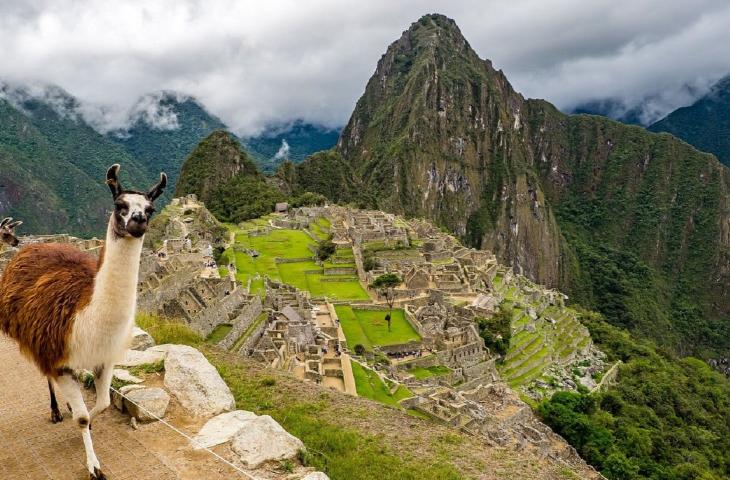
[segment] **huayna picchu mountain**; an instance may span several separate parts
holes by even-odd
[[[440,15],[426,15],[410,27],[382,56],[335,148],[278,173],[295,192],[308,190],[332,196],[334,200],[430,219],[456,233],[469,244],[493,250],[500,259],[538,282],[569,291],[572,300],[602,312],[613,323],[630,328],[684,353],[730,352],[730,337],[727,333],[730,299],[730,172],[709,154],[704,154],[668,134],[655,134],[601,117],[563,114],[546,101],[525,99],[511,87],[505,75],[475,53],[452,20]],[[349,178],[356,188],[337,189],[336,179]],[[326,178],[310,172],[328,172]]]

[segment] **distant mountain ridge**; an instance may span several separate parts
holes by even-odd
[[[294,163],[300,163],[311,154],[321,151],[328,150],[334,146],[338,140],[341,129],[337,128],[330,128],[305,122],[301,119],[290,123],[271,126],[258,136],[242,138],[242,141],[246,148],[250,152],[264,172],[274,172],[284,161],[288,160]]]
[[[81,103],[73,96],[58,86],[38,84],[11,84],[0,81],[0,181],[0,214],[12,215],[25,220],[24,230],[29,233],[53,233],[61,231],[81,236],[102,235],[110,202],[103,181],[106,168],[114,162],[122,164],[126,181],[130,186],[137,182],[144,184],[161,171],[167,172],[171,185],[176,184],[184,160],[202,140],[215,131],[228,130],[227,126],[193,97],[177,92],[164,91],[143,95],[129,112],[127,126],[107,131],[92,118],[86,119]],[[265,170],[271,171],[286,160],[297,162],[320,149],[330,148],[336,141],[337,131],[299,121],[268,128],[261,136],[247,138],[252,158]],[[276,157],[283,142],[288,142],[289,150]],[[163,206],[172,194],[169,190],[159,203]]]
[[[201,140],[214,131],[228,128],[222,121],[210,113],[194,98],[171,92],[160,92],[142,97],[138,103],[139,108],[133,109],[135,113],[130,126],[121,130],[115,130],[106,134],[107,138],[122,146],[127,152],[151,170],[164,171],[168,173],[169,181],[173,186],[177,181],[181,166],[185,158]],[[165,198],[172,198],[168,192]]]
[[[3,84],[0,88],[0,215],[11,215],[23,219],[25,232],[48,233],[61,231],[84,236],[101,235],[104,231],[111,199],[104,181],[106,169],[113,163],[123,164],[125,186],[134,187],[155,178],[145,167],[121,147],[97,132],[77,113],[78,101],[59,87],[43,88],[28,88]]]
[[[671,113],[664,118],[648,127],[651,132],[668,132],[686,141],[700,150],[712,153],[726,166],[730,166],[730,74],[715,84],[709,93],[687,107],[680,108]]]

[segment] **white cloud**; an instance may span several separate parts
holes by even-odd
[[[423,13],[440,12],[454,18],[480,56],[492,59],[496,67],[503,69],[515,87],[528,96],[547,98],[563,108],[596,97],[617,97],[632,103],[649,96],[662,100],[651,106],[659,114],[687,100],[687,83],[704,92],[710,82],[730,71],[730,5],[724,0],[698,0],[691,2],[651,0],[570,0],[456,1],[376,0],[365,2],[326,0],[261,2],[226,0],[171,0],[111,2],[100,0],[34,0],[30,1],[0,0],[0,77],[15,81],[33,80],[57,84],[82,99],[81,113],[105,126],[122,124],[143,94],[164,90],[184,92],[197,97],[208,109],[241,134],[254,134],[267,124],[300,118],[336,127],[345,123],[385,47]],[[169,113],[139,107],[141,112],[162,128],[173,124]]]
[[[275,161],[276,160],[280,160],[288,158],[290,151],[290,147],[286,139],[282,139],[282,143],[281,146],[274,156]]]

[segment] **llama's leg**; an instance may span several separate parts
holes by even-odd
[[[80,428],[84,444],[86,455],[86,462],[91,480],[106,480],[105,475],[101,472],[99,462],[94,452],[89,425],[90,421],[88,411],[84,402],[78,382],[71,376],[67,374],[59,376],[56,380],[56,385],[62,394],[69,403],[73,410],[73,419]]]
[[[63,421],[63,417],[59,409],[57,401],[53,384],[53,380],[49,376],[48,380],[48,384],[50,396],[51,418],[52,423],[58,423]]]
[[[99,368],[95,371],[95,378],[94,380],[96,392],[96,402],[90,413],[90,419],[93,420],[96,416],[104,411],[111,404],[110,395],[110,388],[113,375],[113,365],[106,365]]]

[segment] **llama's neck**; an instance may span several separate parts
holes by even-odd
[[[90,368],[118,361],[121,357],[126,346],[134,320],[140,259],[142,248],[142,239],[126,238],[116,238],[111,223],[108,228],[100,266],[95,277],[94,288],[90,302],[76,317],[68,348],[70,355],[67,363],[70,368]]]
[[[120,307],[124,304],[134,306],[136,298],[140,260],[143,242],[142,238],[137,239],[130,237],[117,238],[113,230],[112,220],[109,222],[101,265],[97,273],[94,288],[92,302],[102,302],[108,305],[116,305]]]

